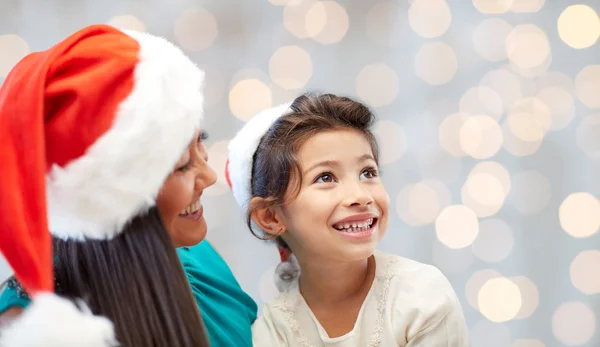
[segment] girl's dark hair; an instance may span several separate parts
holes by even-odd
[[[264,199],[250,205],[247,214],[247,225],[251,232],[260,239],[269,240],[267,236],[257,234],[254,229],[251,216],[254,211],[264,208],[283,205],[285,201],[293,200],[299,192],[301,185],[302,171],[297,156],[298,151],[305,141],[316,134],[330,130],[352,129],[363,135],[370,144],[374,158],[378,164],[379,154],[377,142],[371,128],[374,122],[374,116],[368,107],[352,99],[331,94],[317,94],[307,93],[295,99],[291,106],[291,111],[278,119],[269,130],[261,139],[253,158],[251,185],[252,197],[260,197]],[[276,241],[279,246],[289,250],[288,246],[281,237],[276,237]]]
[[[209,346],[203,323],[185,275],[171,240],[157,209],[153,207],[148,213],[134,218],[125,228],[121,234],[110,240],[87,240],[83,242],[54,239],[56,292],[68,298],[82,298],[94,313],[108,317],[114,324],[118,341],[122,347],[188,347]]]

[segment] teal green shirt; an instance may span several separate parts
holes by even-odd
[[[253,299],[243,291],[227,264],[207,240],[203,242],[193,247],[179,248],[177,251],[195,298],[196,302],[200,309],[209,337],[212,346],[219,347],[252,347],[251,326],[257,316],[257,306]],[[20,295],[15,288],[6,288],[0,296],[0,313],[12,306],[19,306],[25,308],[30,300]]]

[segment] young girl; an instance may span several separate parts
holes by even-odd
[[[249,229],[262,239],[274,239],[280,248],[283,264],[278,270],[278,283],[283,292],[278,298],[266,304],[262,315],[253,326],[253,345],[262,347],[277,346],[351,346],[464,347],[470,344],[461,306],[451,285],[437,268],[376,250],[377,245],[388,229],[390,199],[379,177],[377,144],[371,129],[375,117],[367,107],[348,98],[326,94],[300,96],[290,105],[283,105],[264,112],[251,119],[230,143],[227,173],[235,197],[247,214]],[[265,234],[259,236],[256,226]]]

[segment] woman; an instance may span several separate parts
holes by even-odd
[[[194,298],[204,315],[212,344],[217,346],[250,345],[250,326],[256,315],[256,305],[240,288],[223,261],[207,243],[179,251],[186,273],[177,260],[174,246],[191,246],[201,241],[207,233],[200,198],[203,190],[215,182],[215,173],[208,166],[203,133],[197,129],[202,117],[202,94],[203,74],[178,49],[161,39],[138,33],[125,33],[107,26],[93,26],[81,30],[47,51],[31,54],[13,69],[0,90],[0,138],[2,167],[0,177],[10,188],[0,192],[0,248],[23,286],[12,280],[1,299],[3,315],[15,317],[0,333],[0,346],[28,345],[50,345],[53,340],[63,346],[112,346],[116,339],[122,346],[203,346],[206,340]],[[90,315],[66,301],[46,293],[53,290],[70,299],[85,298],[92,312],[111,319]],[[40,330],[30,329],[43,321],[55,323]],[[49,228],[53,235],[54,257],[50,255]],[[208,285],[216,292],[205,291]],[[221,304],[224,310],[214,310]]]

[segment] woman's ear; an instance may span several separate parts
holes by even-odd
[[[271,206],[265,207],[265,198],[255,197],[250,202],[251,218],[254,222],[257,225],[266,233],[274,237],[279,236],[286,231],[286,227],[283,218],[282,218],[278,208]]]

